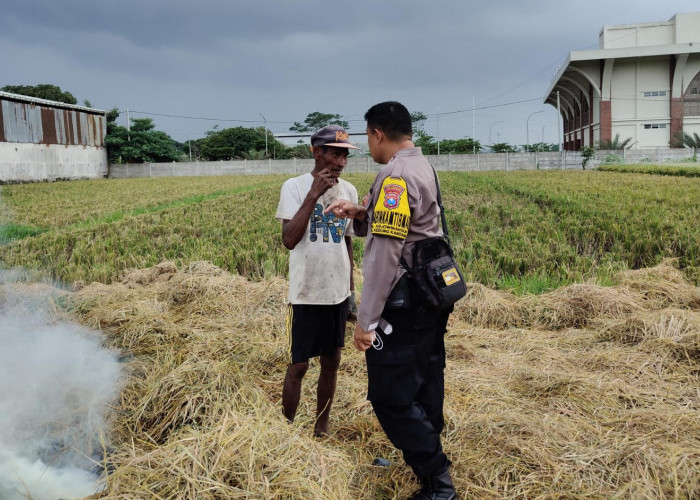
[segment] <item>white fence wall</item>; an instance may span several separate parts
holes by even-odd
[[[108,173],[107,153],[105,147],[97,147],[77,145],[66,145],[0,142],[0,183],[47,181],[104,178]]]
[[[245,160],[202,162],[187,162],[128,164],[113,164],[109,166],[108,177],[114,178],[231,175],[242,174],[281,174],[296,175],[311,171],[314,167],[314,159],[300,159],[278,160],[268,159],[264,160]],[[472,171],[582,169],[582,157],[580,152],[541,152],[537,153],[496,153],[453,155],[426,155],[427,159],[438,171]],[[686,160],[694,156],[694,151],[690,149],[659,148],[656,150],[596,151],[595,156],[589,163],[588,168],[594,168],[613,155],[622,163],[666,163]],[[376,172],[379,167],[369,156],[354,156],[349,158],[344,172]]]

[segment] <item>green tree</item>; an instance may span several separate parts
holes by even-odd
[[[341,119],[342,117],[338,114],[331,114],[316,112],[314,112],[307,115],[303,124],[298,122],[294,122],[293,126],[289,128],[290,131],[302,133],[307,132],[313,132],[327,125],[336,124],[347,130],[349,127],[348,122]]]
[[[523,145],[521,150],[528,152],[541,152],[558,151],[558,144],[552,144],[541,142],[528,145]]]
[[[634,144],[631,137],[621,141],[620,139],[620,135],[618,132],[612,140],[601,140],[597,141],[597,149],[602,150],[621,150],[628,149]]]
[[[587,165],[594,156],[595,152],[594,148],[590,146],[585,146],[581,148],[582,162],[582,169],[585,170]]]
[[[690,148],[700,148],[700,135],[697,133],[690,134],[681,131],[677,135],[679,142],[680,146],[686,146]]]
[[[309,145],[302,143],[289,147],[282,144],[284,151],[276,157],[280,158],[291,159],[291,158],[304,159],[309,159],[313,158],[313,154],[311,150]]]
[[[468,137],[460,139],[445,139],[440,141],[439,146],[439,154],[469,154],[481,152],[483,149],[479,141]],[[423,154],[434,155],[438,154],[438,144],[434,137],[431,136],[419,129],[415,132],[418,137],[413,141],[416,146],[421,147]]]
[[[419,136],[419,132],[425,134],[424,123],[427,119],[426,115],[420,111],[416,111],[411,113],[410,114],[412,124],[414,136]]]
[[[131,119],[132,124],[129,131],[126,127],[116,125],[116,119],[120,115],[116,108],[107,113],[107,134],[105,138],[109,162],[116,163],[169,162],[178,160],[181,154],[176,145],[175,141],[164,132],[155,130],[155,126],[151,118],[137,118]]]
[[[207,137],[202,141],[200,150],[202,159],[211,161],[222,160],[243,159],[251,157],[251,151],[261,151],[264,158],[265,146],[265,131],[264,127],[252,128],[240,127],[241,126],[216,131],[212,131],[212,133],[207,133]]]
[[[413,141],[416,147],[421,147],[423,154],[430,155],[437,154],[437,144],[434,140],[434,137],[429,135],[419,128],[418,130],[414,130],[414,134],[418,137]]]
[[[2,87],[3,91],[27,96],[49,100],[71,104],[77,104],[77,99],[70,93],[66,91],[63,91],[57,86],[49,84],[40,84],[35,86],[9,85]]]
[[[518,150],[519,149],[515,146],[507,143],[496,143],[491,146],[491,148],[492,152],[496,153],[513,152],[517,152]]]
[[[446,139],[440,142],[440,154],[469,154],[481,152],[483,148],[478,140],[477,140],[468,137],[460,139]]]

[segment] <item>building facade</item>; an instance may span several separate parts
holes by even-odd
[[[618,135],[620,140],[631,139],[633,149],[646,149],[664,147],[682,147],[677,137],[680,132],[700,134],[700,12],[677,14],[668,21],[602,27],[599,37],[599,48],[595,50],[572,51],[558,71],[545,97],[545,102],[559,108],[563,123],[563,146],[565,150],[578,150],[585,146],[595,146],[598,141],[610,141]]]
[[[98,178],[107,176],[108,161],[104,140],[106,132],[106,111],[9,93],[0,92],[0,183],[69,179]]]

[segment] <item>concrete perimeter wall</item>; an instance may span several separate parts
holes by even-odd
[[[107,176],[108,170],[107,153],[105,147],[99,147],[78,145],[44,144],[0,142],[0,184],[6,183],[44,181],[103,178]]]
[[[185,162],[130,164],[110,164],[108,177],[113,178],[231,175],[242,174],[281,174],[296,175],[312,171],[315,161],[307,159],[272,160],[273,159],[202,162]],[[426,157],[437,171],[551,170],[556,169],[582,169],[582,155],[578,152],[542,152],[540,153],[499,153],[452,155],[427,155]],[[587,168],[594,168],[611,156],[615,156],[618,163],[665,163],[682,161],[693,157],[694,153],[692,149],[659,148],[658,150],[623,151],[597,151]],[[356,156],[349,158],[344,172],[376,172],[379,167],[369,156]]]

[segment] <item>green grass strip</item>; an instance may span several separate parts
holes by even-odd
[[[657,175],[688,177],[700,177],[700,166],[679,166],[643,165],[601,165],[596,169],[600,171],[624,173],[632,173]]]
[[[47,231],[46,229],[20,225],[12,223],[8,223],[0,226],[0,244],[4,244],[16,240],[38,235]]]

